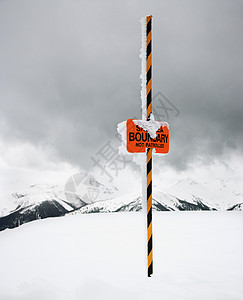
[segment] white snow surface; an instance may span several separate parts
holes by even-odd
[[[158,129],[162,126],[162,127],[166,127],[165,126],[169,128],[169,126],[167,122],[158,121],[154,121],[154,117],[152,113],[151,115],[151,119],[149,121],[143,120],[133,120],[134,124],[139,126],[140,127],[145,131],[147,131],[152,139],[155,139],[156,137],[156,133]]]
[[[142,213],[121,213],[85,215],[81,214],[57,218],[51,218],[28,223],[16,229],[0,232],[0,299],[17,300],[64,300],[68,299],[72,300],[81,299],[89,300],[102,299],[111,300],[129,299],[203,300],[207,299],[220,300],[242,300],[243,290],[243,223],[242,212],[177,212],[169,213],[155,212],[153,216],[154,260],[154,274],[151,278],[147,278],[146,251],[146,216]]]

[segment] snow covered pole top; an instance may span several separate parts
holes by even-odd
[[[150,120],[150,116],[152,112],[152,15],[141,18],[142,38],[142,46],[140,51],[141,65],[141,87],[142,115],[142,120]]]

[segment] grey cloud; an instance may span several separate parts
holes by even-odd
[[[139,55],[141,40],[139,18],[149,13],[153,13],[153,91],[163,91],[180,111],[180,115],[173,120],[169,119],[171,132],[171,150],[165,161],[177,169],[183,169],[200,155],[207,161],[220,158],[223,152],[238,149],[242,150],[243,107],[242,94],[242,27],[243,1],[149,1],[120,1],[26,1],[0,1],[0,41],[1,45],[0,116],[5,125],[1,129],[2,139],[10,143],[27,141],[36,144],[49,144],[55,148],[59,159],[88,168],[91,162],[87,158],[98,150],[105,142],[114,138],[117,123],[131,117],[140,115],[140,64]]]

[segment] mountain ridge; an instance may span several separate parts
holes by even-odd
[[[14,228],[31,221],[44,218],[63,216],[67,214],[119,212],[124,211],[142,211],[142,197],[140,192],[125,193],[121,194],[118,188],[113,186],[107,186],[102,183],[97,181],[92,175],[80,177],[72,177],[66,184],[64,189],[56,185],[38,184],[31,185],[27,190],[20,192],[16,192],[12,194],[15,204],[15,208],[10,210],[5,209],[5,212],[0,217],[0,231],[9,228]],[[221,210],[243,210],[243,193],[239,181],[234,179],[230,180],[216,180],[216,182],[199,182],[190,178],[186,178],[177,182],[177,183],[162,191],[158,186],[153,189],[153,200],[152,209],[159,211],[187,211],[206,210],[210,211]],[[91,195],[95,195],[95,202],[90,197]]]

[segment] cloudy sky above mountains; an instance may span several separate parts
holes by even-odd
[[[239,0],[232,1],[218,0],[115,1],[41,0],[0,0],[0,62],[1,66],[0,79],[0,169],[1,181],[6,183],[17,174],[24,174],[10,170],[38,170],[45,173],[67,169],[77,168],[89,170],[94,163],[91,157],[97,157],[99,151],[108,142],[117,148],[116,129],[117,123],[135,116],[140,119],[140,59],[141,35],[140,18],[148,14],[153,14],[153,94],[162,93],[154,101],[154,107],[158,118],[170,122],[170,152],[168,156],[155,160],[159,167],[164,166],[172,172],[188,172],[199,163],[206,170],[216,165],[234,169],[242,164],[243,138],[242,132],[243,126],[243,61],[242,57],[243,45],[243,2]],[[163,104],[170,110],[164,110]]]

